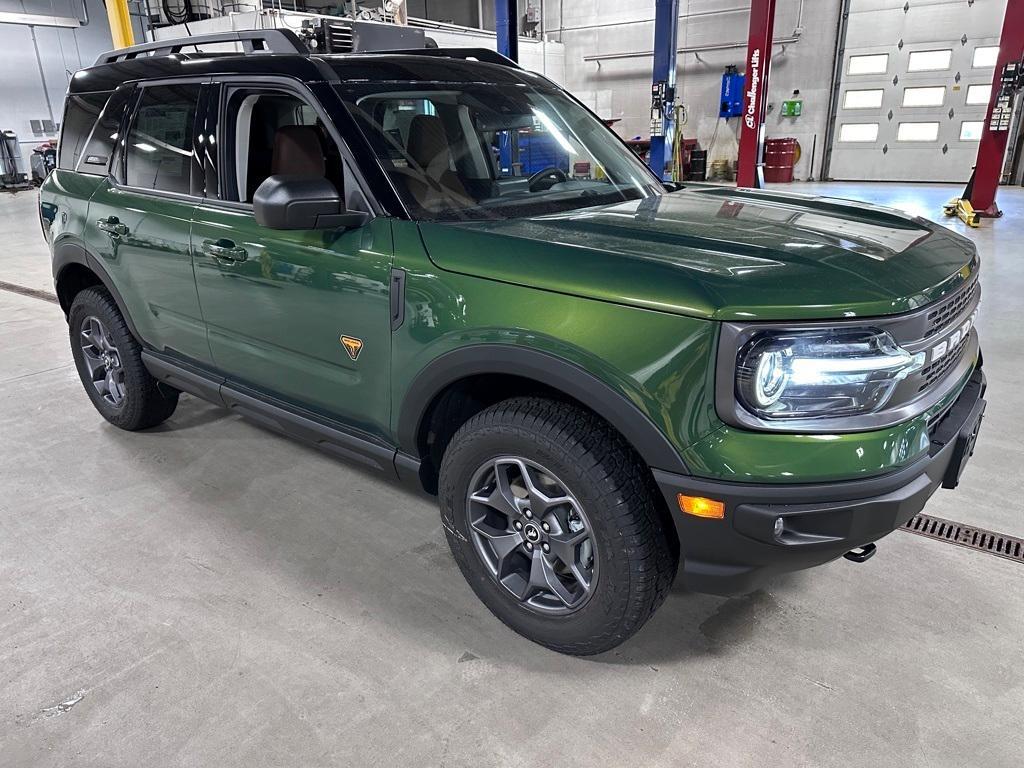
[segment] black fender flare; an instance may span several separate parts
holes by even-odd
[[[72,265],[78,265],[83,266],[96,275],[106,290],[110,293],[130,330],[137,340],[141,343],[142,339],[124,301],[105,268],[101,264],[99,259],[79,243],[71,241],[61,241],[55,244],[53,251],[53,270],[55,288],[60,298],[59,286],[62,274],[66,268]],[[65,306],[62,300],[61,306],[67,316],[71,306]]]
[[[525,347],[506,344],[475,344],[447,352],[436,358],[417,374],[408,388],[401,404],[397,426],[397,436],[401,450],[419,458],[417,439],[426,412],[435,397],[451,384],[473,375],[490,374],[504,374],[531,379],[556,389],[586,405],[620,432],[649,467],[682,474],[690,473],[676,449],[646,414],[627,398],[604,382],[577,365],[549,353]]]

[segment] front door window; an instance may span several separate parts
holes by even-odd
[[[295,95],[272,90],[237,88],[230,93],[225,116],[226,124],[222,133],[225,138],[227,160],[225,185],[222,192],[222,199],[250,204],[256,190],[265,179],[276,174],[309,175],[326,177],[340,190],[343,186],[342,164],[339,151],[314,109]]]

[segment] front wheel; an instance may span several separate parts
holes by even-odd
[[[662,602],[675,576],[677,558],[658,510],[651,476],[619,434],[594,415],[568,404],[540,398],[517,398],[494,405],[469,420],[454,436],[443,458],[440,481],[441,514],[448,541],[459,567],[475,592],[493,613],[517,633],[554,650],[575,655],[597,654],[619,645],[639,629]]]

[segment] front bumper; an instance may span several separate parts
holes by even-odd
[[[655,478],[672,513],[681,547],[681,570],[685,585],[694,591],[725,595],[748,593],[776,574],[811,567],[834,559],[855,548],[877,540],[905,524],[924,507],[925,503],[939,487],[955,487],[966,460],[970,457],[985,408],[986,380],[978,367],[953,405],[930,429],[931,445],[928,455],[898,471],[876,478],[810,485],[750,484],[711,481],[654,470]],[[677,498],[679,493],[725,501],[725,519],[703,519],[680,513]],[[783,534],[776,536],[773,527],[780,516],[784,522]]]

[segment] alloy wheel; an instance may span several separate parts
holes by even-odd
[[[105,325],[96,316],[89,316],[81,323],[80,344],[86,366],[94,387],[105,402],[117,408],[122,406],[126,397],[126,389],[121,356]]]
[[[543,614],[567,614],[579,610],[592,595],[598,575],[597,549],[592,529],[582,506],[564,483],[545,467],[520,457],[504,456],[487,462],[476,471],[470,483],[467,504],[469,528],[476,552],[497,582],[526,607]]]

